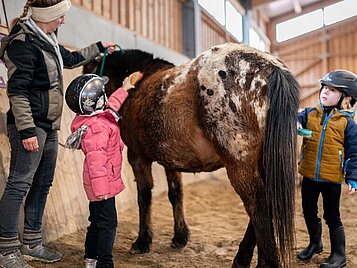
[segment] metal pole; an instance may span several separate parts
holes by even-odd
[[[198,3],[198,0],[194,0],[194,27],[195,37],[194,35],[195,41],[194,39],[195,45],[195,56],[197,56],[200,52],[201,54],[201,12],[200,7]]]
[[[250,41],[249,38],[250,20],[250,18],[251,0],[245,0],[243,1],[242,2],[243,8],[245,9],[245,13],[243,16],[243,43],[248,44],[248,46]]]
[[[7,27],[8,31],[9,29],[9,24],[6,11],[5,5],[5,1],[3,0],[2,0],[2,4],[4,12],[5,19]]]

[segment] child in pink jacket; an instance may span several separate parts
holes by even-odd
[[[99,76],[92,74],[88,74],[82,75],[73,80],[66,90],[66,101],[71,110],[77,113],[71,124],[72,135],[67,139],[66,147],[76,149],[81,149],[85,155],[83,170],[83,183],[85,191],[89,201],[89,218],[90,224],[87,230],[85,245],[85,267],[114,267],[112,256],[112,250],[115,237],[117,222],[117,214],[115,204],[115,196],[125,189],[121,176],[122,154],[124,144],[121,139],[118,121],[121,118],[117,112],[128,95],[127,90],[134,87],[135,82],[141,79],[142,73],[136,72],[125,79],[122,87],[116,90],[107,100],[104,89],[105,81]]]

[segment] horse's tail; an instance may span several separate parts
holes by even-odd
[[[296,141],[297,137],[296,130],[297,113],[299,104],[299,87],[297,82],[290,72],[275,66],[273,71],[269,78],[268,85],[268,96],[269,108],[266,119],[266,128],[263,146],[263,164],[266,183],[266,196],[273,222],[275,233],[279,247],[282,265],[287,266],[290,262],[292,258],[292,250],[295,242],[294,221],[294,208],[296,169]]]

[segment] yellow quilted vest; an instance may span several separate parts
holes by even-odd
[[[301,159],[299,169],[300,174],[309,178],[333,182],[344,182],[344,141],[345,139],[344,132],[348,122],[347,121],[346,115],[340,113],[337,109],[333,109],[330,115],[327,117],[322,125],[320,124],[323,114],[323,109],[319,106],[308,114],[308,118],[306,128],[313,131],[312,138],[304,138],[301,153]]]

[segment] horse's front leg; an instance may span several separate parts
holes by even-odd
[[[246,268],[250,267],[251,260],[252,260],[254,249],[256,245],[256,236],[255,232],[254,227],[251,221],[250,220],[244,236],[243,240],[240,242],[238,252],[233,262],[232,268]]]
[[[133,253],[146,253],[150,251],[150,246],[152,243],[151,213],[152,190],[153,186],[153,179],[151,171],[151,162],[146,161],[135,155],[133,155],[128,149],[128,160],[132,167],[135,178],[137,185],[137,200],[139,208],[139,234],[137,239],[132,245],[130,252]]]
[[[172,239],[171,247],[176,248],[181,248],[185,247],[188,241],[190,234],[189,228],[185,221],[184,215],[183,204],[183,195],[182,178],[181,173],[169,169],[165,169],[166,174],[168,182],[168,196],[173,209],[174,223],[174,236]]]

